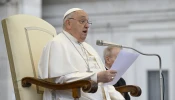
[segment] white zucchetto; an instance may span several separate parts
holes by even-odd
[[[63,19],[69,14],[75,11],[82,10],[84,9],[76,8],[72,8],[68,10],[64,15]]]

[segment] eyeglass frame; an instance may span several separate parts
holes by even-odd
[[[86,25],[84,24],[92,25],[92,22],[90,22],[87,20],[78,20],[74,18],[69,18],[67,19],[72,19],[76,20],[81,24]]]

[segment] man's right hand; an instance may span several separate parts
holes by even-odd
[[[116,75],[117,71],[113,70],[105,70],[107,71],[102,71],[98,73],[97,74],[97,82],[103,82],[104,83],[112,81]]]

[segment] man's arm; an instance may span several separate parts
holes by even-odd
[[[93,72],[76,72],[61,76],[62,77],[56,78],[56,83],[67,83],[79,80],[88,79],[92,80],[96,82],[100,82],[104,83],[112,81],[112,77],[115,77],[116,73],[116,71],[112,70],[106,70],[108,71]]]
[[[97,74],[93,72],[76,72],[72,73],[69,74],[65,75],[64,75],[58,78],[57,77],[55,82],[58,83],[68,83],[73,82],[79,80],[92,80],[96,82],[97,82]]]

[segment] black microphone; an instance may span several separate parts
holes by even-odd
[[[159,69],[160,83],[160,96],[161,100],[164,100],[164,89],[165,91],[164,86],[164,82],[162,70],[162,66],[161,59],[160,55],[156,54],[153,54],[143,53],[131,47],[124,46],[117,44],[105,41],[101,40],[97,40],[96,43],[96,45],[101,46],[107,46],[114,45],[121,48],[131,49],[143,55],[148,56],[157,56],[159,60]]]
[[[96,43],[96,45],[103,46],[116,45],[114,46],[121,47],[122,49],[122,45],[116,44],[109,42],[101,40],[97,40]]]

